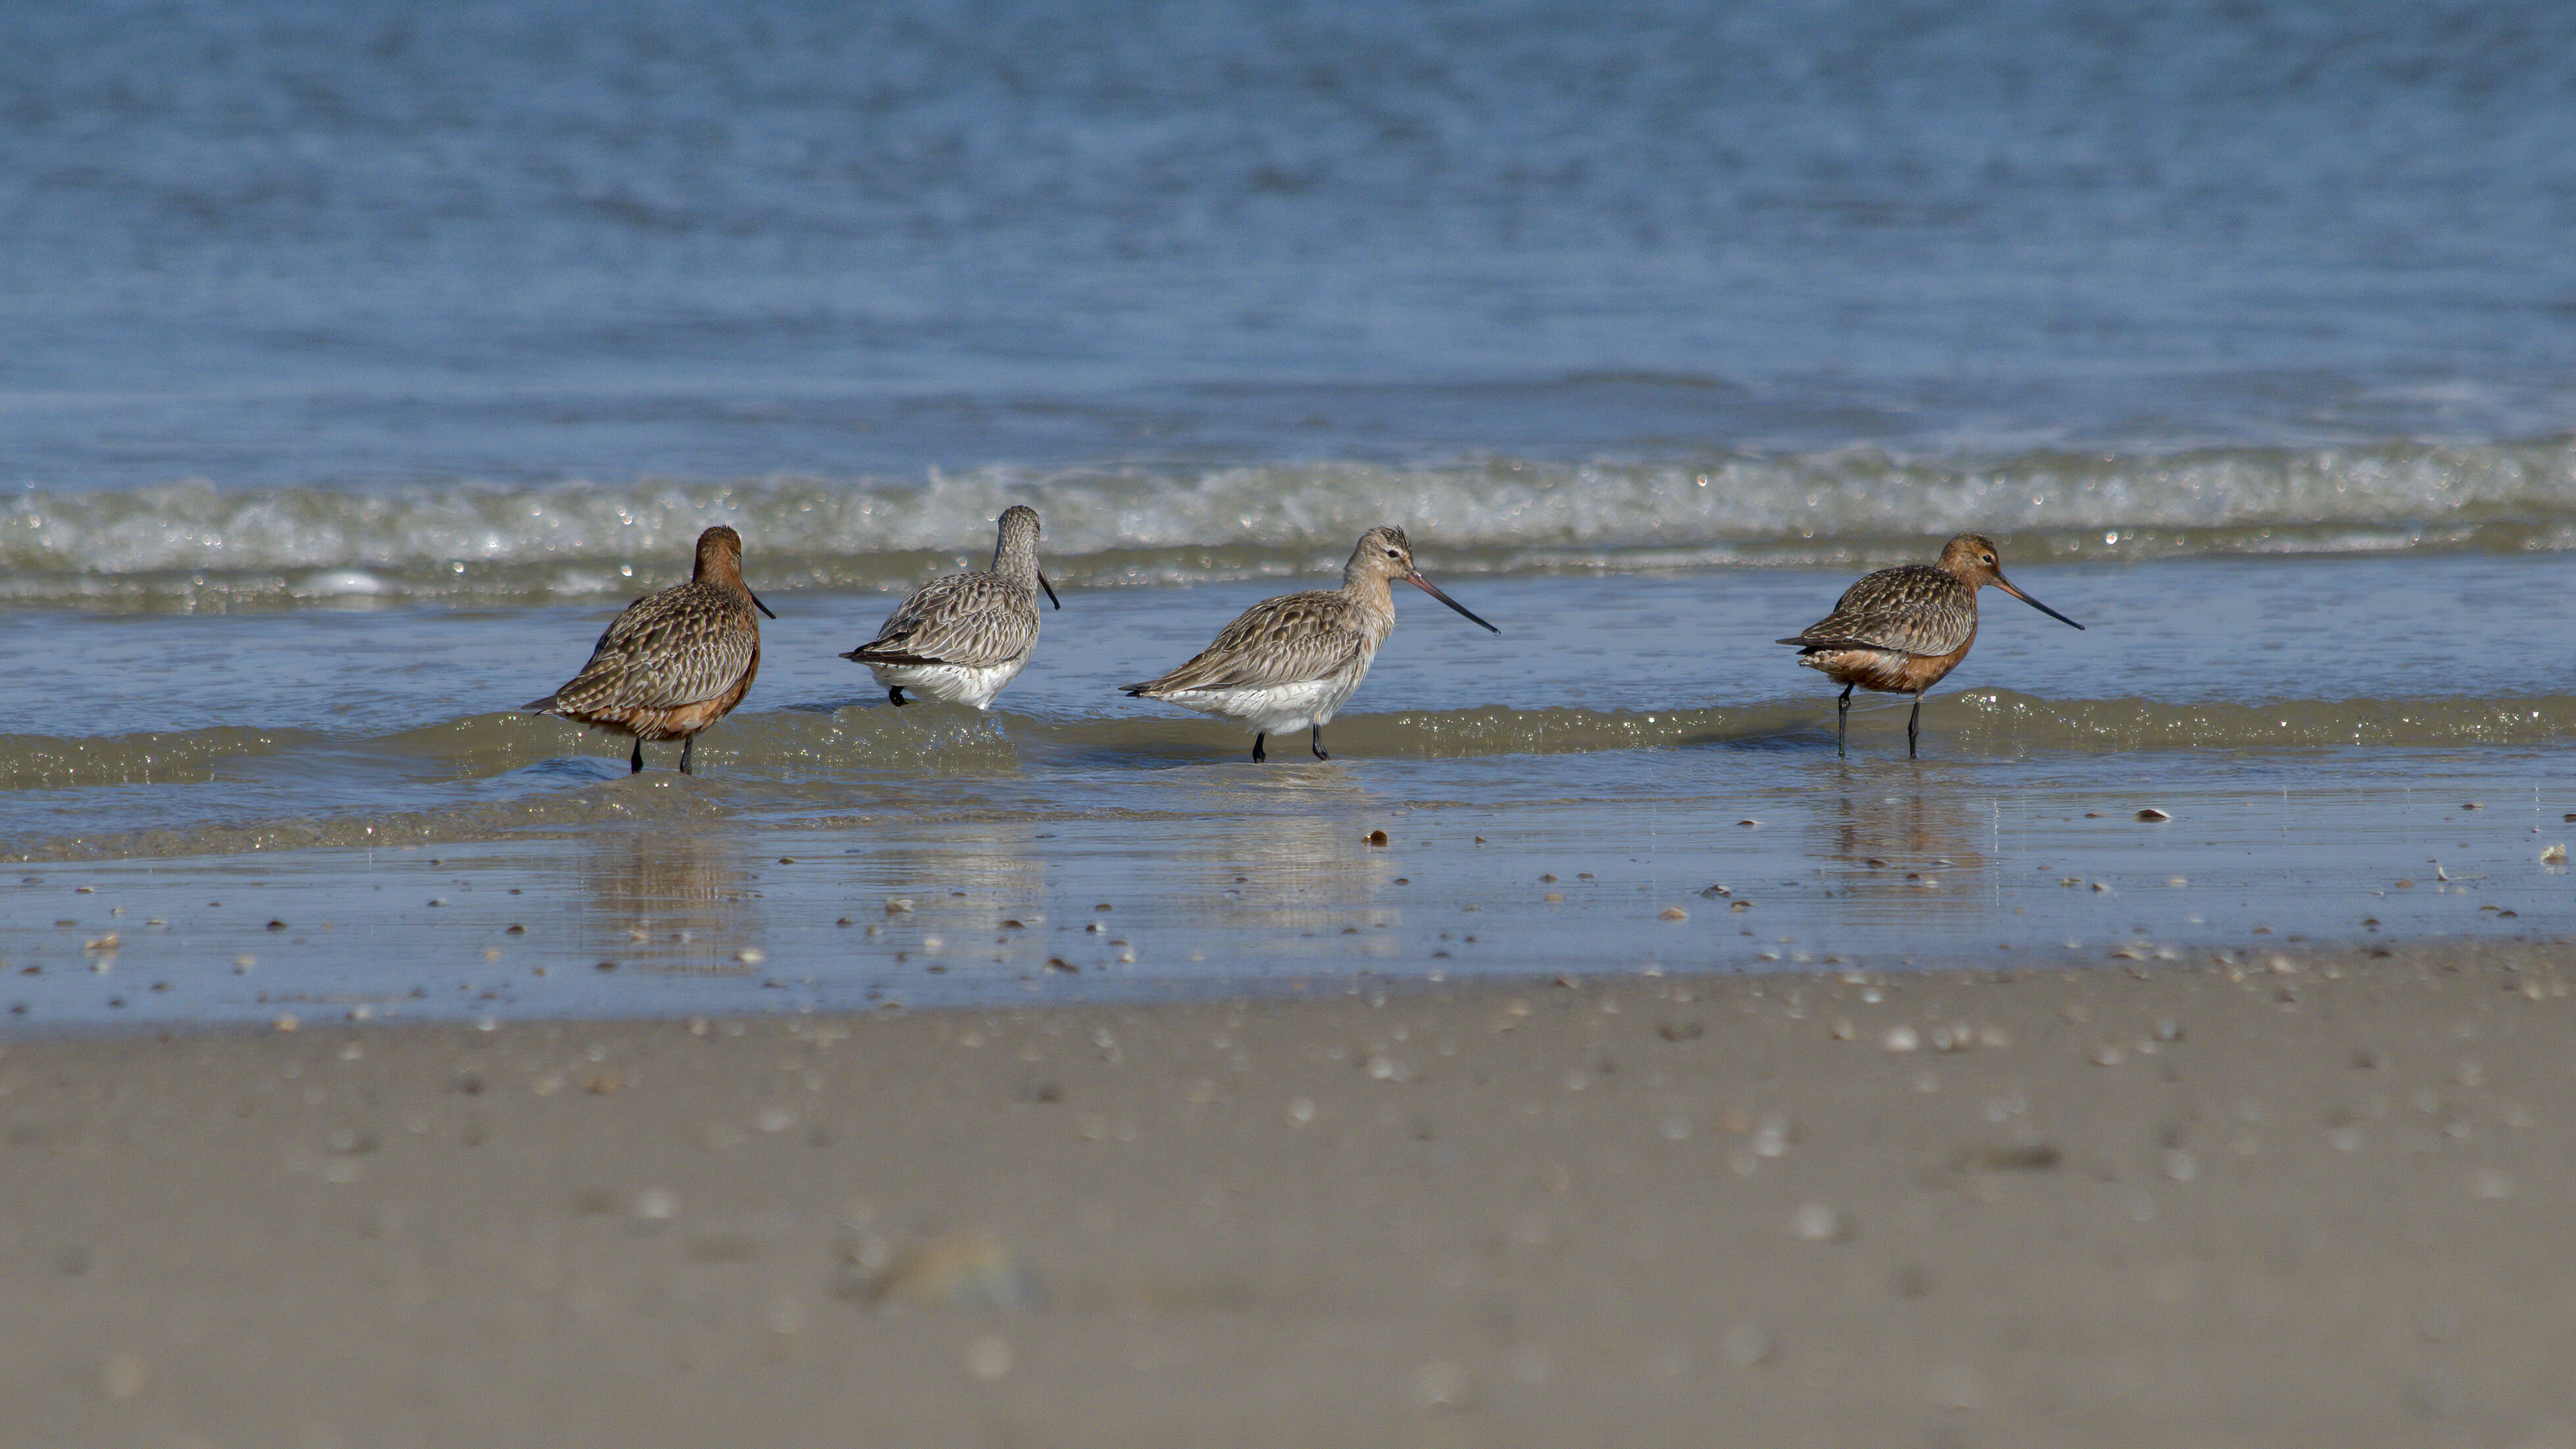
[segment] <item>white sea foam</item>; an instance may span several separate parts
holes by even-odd
[[[1970,528],[2014,539],[2023,557],[2576,547],[2576,445],[2560,440],[2516,445],[2253,449],[2128,456],[2043,452],[1984,459],[1905,458],[1865,449],[1664,463],[1547,464],[1498,458],[1403,468],[1347,463],[1200,469],[991,469],[912,480],[775,478],[733,483],[634,482],[521,489],[464,484],[379,494],[317,489],[230,491],[199,483],[125,492],[18,494],[0,514],[0,592],[25,602],[195,588],[319,597],[384,594],[561,596],[632,589],[634,577],[667,575],[703,527],[725,522],[744,532],[757,568],[819,585],[888,585],[986,556],[992,519],[1011,503],[1030,502],[1045,514],[1047,566],[1057,577],[1101,585],[1305,572],[1335,561],[1365,527],[1401,522],[1443,567],[1497,572],[1870,561],[1920,554],[1923,541]]]

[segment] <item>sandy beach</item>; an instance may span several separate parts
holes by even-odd
[[[2020,973],[1596,977],[1270,1001],[672,1021],[399,1025],[17,1041],[0,1054],[0,1302],[17,1332],[0,1352],[10,1443],[175,1445],[1052,1444],[2568,1445],[2576,1441],[2563,1207],[2576,1183],[2563,952],[2435,947]]]

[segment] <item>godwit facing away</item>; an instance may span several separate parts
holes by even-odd
[[[1800,648],[1798,662],[1845,686],[1838,700],[1838,754],[1842,749],[1853,688],[1915,695],[1908,725],[1909,759],[1916,756],[1921,696],[1966,658],[1978,628],[1977,590],[1988,583],[2078,630],[2084,627],[2021,591],[2003,577],[1993,541],[1972,532],[1949,540],[1937,565],[1905,565],[1869,573],[1841,596],[1831,614],[1794,637],[1776,641]]]
[[[634,737],[629,773],[642,771],[644,741],[685,740],[679,768],[690,774],[694,737],[732,710],[744,698],[758,671],[760,648],[758,613],[776,617],[745,585],[741,572],[742,540],[733,528],[722,525],[706,529],[698,539],[692,580],[633,602],[607,627],[579,675],[549,696],[523,707]]]
[[[1408,538],[1401,528],[1379,527],[1364,533],[1347,564],[1341,589],[1283,595],[1258,603],[1223,629],[1209,647],[1183,665],[1153,680],[1120,687],[1131,697],[1144,697],[1249,724],[1257,730],[1251,758],[1263,762],[1266,734],[1310,727],[1312,753],[1327,760],[1320,729],[1353,694],[1395,624],[1391,581],[1408,581],[1488,631],[1500,631],[1444,594],[1416,570]]]
[[[883,624],[872,641],[840,656],[866,665],[897,707],[905,705],[907,687],[932,700],[985,709],[1027,664],[1038,639],[1041,617],[1034,600],[1041,589],[1060,611],[1061,605],[1037,564],[1040,515],[1026,505],[1014,505],[1000,516],[992,569],[939,577],[912,593]]]

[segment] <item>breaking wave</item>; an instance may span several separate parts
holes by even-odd
[[[1341,463],[1178,469],[987,470],[915,480],[774,478],[730,483],[643,482],[519,488],[467,484],[386,494],[312,488],[233,491],[195,483],[124,492],[22,492],[0,509],[0,602],[121,607],[282,606],[408,599],[523,600],[628,594],[681,568],[700,528],[730,522],[750,540],[753,576],[764,589],[888,587],[983,557],[993,517],[1012,503],[1032,503],[1046,516],[1048,569],[1063,582],[1107,587],[1300,574],[1334,564],[1360,530],[1389,520],[1410,526],[1427,557],[1449,572],[1629,571],[1731,565],[1861,565],[1919,557],[1927,540],[1972,528],[1999,536],[2021,560],[2411,550],[2553,551],[2576,547],[2576,440],[2498,445],[2389,444],[2321,449],[2222,449],[2159,456],[2036,452],[1983,460],[1905,458],[1870,449],[1654,463],[1557,464],[1498,458],[1401,468]]]

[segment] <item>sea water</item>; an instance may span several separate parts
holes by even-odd
[[[1622,5],[942,6],[250,3],[171,10],[97,0],[0,16],[0,296],[0,858],[0,952],[30,1026],[284,1011],[673,1010],[1196,990],[1463,973],[2031,959],[2139,961],[2425,935],[2564,935],[2572,903],[2547,849],[2570,831],[2576,420],[2572,15],[2559,6]],[[1399,630],[1315,763],[1287,739],[1256,769],[1241,732],[1114,693],[1185,658],[1262,595],[1327,585],[1361,529],[1405,525],[1428,572],[1505,632],[1490,637],[1405,590]],[[778,611],[749,701],[702,740],[699,778],[624,775],[623,744],[509,711],[568,678],[617,606],[678,579],[699,529],[741,529],[749,580]],[[1926,705],[1923,759],[1904,759],[1903,702],[1863,698],[1839,754],[1829,685],[1778,647],[1865,568],[1930,557],[1958,529],[1994,535],[2015,581],[2088,627],[2080,634],[1989,590],[1977,649]],[[994,516],[1033,504],[1065,607],[994,714],[890,707],[845,660],[907,587],[988,556]]]

